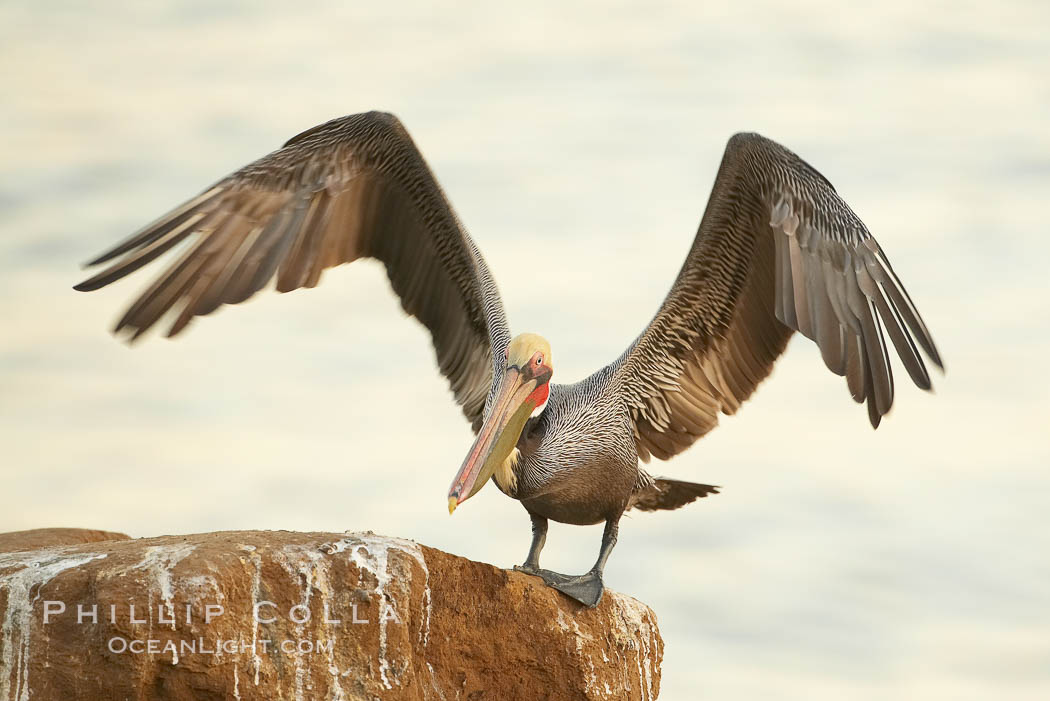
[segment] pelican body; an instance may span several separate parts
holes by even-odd
[[[603,569],[616,540],[620,518],[627,509],[670,510],[717,492],[717,487],[650,475],[639,463],[672,458],[716,426],[720,414],[733,414],[768,374],[796,330],[817,344],[826,368],[845,379],[853,399],[865,404],[874,429],[892,406],[894,384],[886,335],[913,383],[927,391],[931,386],[923,354],[942,370],[944,365],[923,320],[880,245],[821,174],[792,152],[757,134],[740,133],[730,138],[705,213],[681,271],[652,321],[618,358],[575,385],[552,384],[554,369],[550,343],[534,333],[511,335],[499,293],[488,268],[404,127],[393,115],[373,111],[335,119],[299,134],[278,150],[238,170],[134,234],[89,263],[111,265],[74,288],[91,291],[118,280],[181,244],[183,251],[130,306],[114,329],[134,340],[170,314],[169,337],[182,332],[193,318],[248,298],[272,282],[280,293],[317,285],[323,270],[367,256],[381,261],[405,311],[430,330],[438,365],[477,436],[447,492],[450,513],[490,482],[523,505],[532,520],[532,542],[522,569],[590,607],[601,599]],[[572,577],[539,568],[549,520],[580,525],[605,523],[598,559],[586,573]]]

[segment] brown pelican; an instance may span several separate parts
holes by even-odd
[[[716,426],[720,413],[733,414],[769,373],[795,330],[817,343],[827,368],[845,378],[853,399],[864,402],[873,428],[892,407],[894,386],[884,328],[914,384],[929,390],[931,381],[918,348],[944,369],[929,332],[878,242],[820,173],[783,146],[751,132],[730,138],[706,209],[686,261],[656,316],[619,358],[575,385],[552,384],[553,360],[549,343],[537,334],[511,336],[498,290],[485,263],[406,130],[393,115],[372,112],[335,119],[297,135],[279,149],[228,176],[90,262],[113,264],[75,288],[96,290],[140,268],[181,242],[189,245],[131,305],[114,329],[136,339],[170,311],[175,316],[167,335],[179,334],[195,316],[209,314],[221,305],[241,303],[275,278],[278,292],[316,286],[324,269],[369,256],[382,262],[404,309],[430,330],[439,367],[477,436],[448,492],[450,513],[492,479],[501,491],[521,502],[532,520],[533,538],[523,569],[589,606],[596,605],[602,593],[602,573],[625,509],[672,510],[716,491],[716,487],[650,476],[638,463],[672,458]],[[572,524],[605,524],[599,557],[587,574],[567,577],[538,567],[549,519]]]

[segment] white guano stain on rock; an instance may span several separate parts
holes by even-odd
[[[429,583],[429,573],[423,553],[418,544],[409,540],[376,535],[369,533],[354,533],[343,539],[324,545],[321,549],[328,554],[335,554],[346,551],[350,552],[350,559],[359,569],[369,571],[375,578],[377,583],[373,593],[378,600],[379,630],[379,645],[378,658],[380,677],[385,688],[393,689],[387,674],[391,665],[387,657],[387,622],[393,617],[396,621],[397,613],[391,602],[397,598],[388,588],[392,578],[388,564],[389,550],[399,551],[413,558],[421,567],[425,576],[422,604],[425,611],[419,634],[424,646],[428,643],[432,605]],[[395,677],[395,682],[400,683]]]
[[[341,673],[335,661],[335,645],[338,639],[339,629],[336,617],[329,622],[329,616],[335,616],[333,601],[333,584],[327,556],[343,550],[327,543],[315,548],[309,545],[287,545],[275,554],[275,558],[282,566],[300,584],[301,596],[297,605],[303,607],[297,614],[300,618],[309,610],[312,593],[316,589],[321,599],[321,613],[323,625],[320,630],[325,639],[313,641],[315,644],[324,643],[328,659],[328,671],[332,678],[331,701],[345,701],[348,697],[340,683]],[[304,692],[312,689],[312,680],[309,676],[309,669],[304,663],[303,654],[297,650],[295,655],[296,669],[295,699],[301,701]],[[297,624],[297,630],[301,636],[305,624]]]
[[[183,578],[179,587],[179,589],[188,604],[217,603],[221,605],[225,603],[225,597],[215,577],[209,574],[203,574]]]
[[[308,612],[311,595],[315,585],[321,592],[323,599],[327,600],[327,595],[330,591],[327,580],[327,569],[321,554],[308,546],[300,545],[288,545],[275,552],[274,558],[291,576],[300,586],[301,595],[297,606],[304,607]],[[313,687],[309,670],[304,662],[302,653],[296,648],[294,653],[295,673],[295,701],[302,701],[305,689]],[[303,624],[296,623],[297,638],[302,639]],[[302,618],[303,614],[299,612],[296,617]],[[336,688],[342,693],[337,683]]]
[[[557,619],[556,621],[561,631],[565,632],[569,632],[569,626],[567,622],[567,618],[561,609],[557,609]]]
[[[431,662],[426,662],[426,666],[430,674],[429,683],[430,681],[430,689],[438,694],[438,695],[442,701],[447,701],[446,697],[442,689],[438,685],[436,681],[436,674]],[[425,694],[425,698],[430,699],[431,697],[429,692]]]
[[[598,670],[595,664],[596,657],[586,654],[585,649],[599,648],[602,660],[606,665],[611,661],[605,647],[590,634],[582,630],[575,619],[558,610],[552,625],[572,639],[576,653],[586,662],[585,683],[586,698],[601,698],[616,699],[627,695],[631,688],[631,679],[637,677],[640,697],[651,701],[655,699],[652,656],[654,652],[652,642],[658,635],[650,610],[645,605],[630,597],[607,590],[606,595],[615,602],[611,618],[614,624],[610,631],[613,644],[613,654],[623,662],[625,689],[612,689],[606,679],[599,684]],[[637,670],[634,674],[629,668],[633,657]],[[624,654],[626,650],[637,654]]]
[[[651,642],[656,633],[655,622],[651,620],[652,613],[646,606],[629,597],[617,596],[617,609],[620,615],[614,619],[615,625],[614,633],[622,641],[626,642],[629,649],[634,649],[636,640],[640,646],[636,660],[640,694],[649,701],[655,700],[651,657],[653,653]]]
[[[174,591],[172,577],[172,569],[195,549],[194,545],[186,543],[181,544],[150,546],[146,548],[142,560],[129,569],[134,570],[144,570],[153,576],[159,594],[166,607],[165,619],[170,622],[171,629],[176,631],[176,616],[173,603]],[[152,631],[155,609],[151,587],[148,606],[150,632]],[[178,664],[179,660],[177,650],[172,648],[172,664]]]
[[[261,581],[261,569],[262,565],[261,558],[257,552],[255,546],[244,544],[240,544],[239,549],[248,553],[253,566],[251,589],[252,609],[252,638],[251,651],[254,686],[259,686],[260,680],[261,658],[257,651],[258,631],[257,607],[260,601]]]
[[[40,597],[40,588],[60,573],[97,559],[105,558],[107,554],[65,554],[62,548],[50,548],[31,552],[0,554],[0,569],[19,568],[12,572],[0,576],[0,589],[6,591],[7,600],[0,641],[0,699],[15,701],[28,701],[31,695],[28,678],[33,605]]]
[[[571,633],[576,653],[587,665],[585,685],[585,692],[589,697],[608,696],[608,684],[604,692],[598,685],[598,671],[591,656],[586,653],[584,649],[585,642],[589,644],[588,647],[592,647],[595,640],[593,636],[582,631],[577,621],[573,618],[568,618],[559,608],[556,621],[560,630],[566,633]],[[603,650],[603,657],[607,661]]]
[[[217,581],[213,575],[202,575],[181,578],[178,589],[184,598],[187,605],[193,607],[198,611],[202,611],[205,605],[217,604],[222,606],[226,606],[226,598]],[[223,651],[220,647],[216,652],[216,659],[221,661],[223,657]],[[173,657],[172,664],[178,664],[179,659],[177,652],[173,650]],[[190,615],[188,612],[183,619],[184,623]],[[176,621],[178,621],[178,612],[176,612]]]

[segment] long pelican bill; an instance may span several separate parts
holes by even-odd
[[[512,366],[507,369],[495,400],[492,412],[481,428],[475,441],[450,487],[448,498],[449,514],[453,512],[458,505],[479,491],[503,462],[508,459],[519,439],[525,424],[537,405],[536,393],[538,382],[535,378],[525,379],[518,367]]]

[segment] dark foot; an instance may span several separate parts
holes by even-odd
[[[514,566],[514,570],[542,578],[549,586],[553,586],[558,583],[562,583],[572,579],[573,577],[537,567],[532,566],[527,563],[519,566]]]
[[[570,576],[543,569],[535,569],[526,565],[515,566],[515,570],[541,577],[547,585],[563,593],[587,607],[592,608],[598,604],[602,596],[604,587],[600,574],[594,571],[579,576]]]
[[[590,608],[597,606],[603,594],[603,583],[599,573],[592,571],[576,577],[569,577],[556,583],[548,582],[552,587]]]

